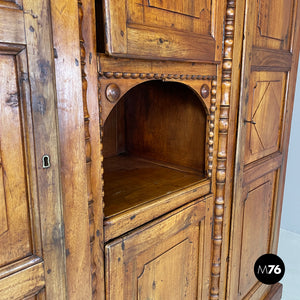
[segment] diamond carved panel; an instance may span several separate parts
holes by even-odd
[[[278,151],[280,146],[280,141],[282,122],[283,109],[284,103],[285,77],[285,73],[265,72],[254,72],[252,76],[249,98],[249,104],[247,122],[248,120],[247,140],[245,152],[245,164],[249,163]]]

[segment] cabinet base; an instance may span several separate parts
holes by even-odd
[[[265,296],[264,300],[280,300],[282,297],[282,292],[283,288],[282,284],[278,283],[274,285],[273,285],[270,291],[266,297]]]

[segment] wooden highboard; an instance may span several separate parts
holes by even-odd
[[[37,0],[2,0],[0,4],[0,52],[1,101],[0,121],[0,299],[153,299],[157,300],[208,299],[281,299],[282,284],[266,285],[258,281],[253,272],[254,263],[260,255],[277,251],[287,155],[300,43],[300,4],[298,0],[221,0],[170,1],[162,0]]]

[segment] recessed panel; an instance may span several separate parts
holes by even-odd
[[[146,26],[162,26],[167,28],[185,31],[193,33],[210,34],[211,22],[211,2],[206,0],[188,1],[165,1],[155,0],[147,1],[139,0],[141,1],[128,0],[129,13],[128,18],[129,24],[142,24]]]
[[[210,274],[210,260],[211,238],[210,215],[211,210],[207,210],[208,203],[202,201],[185,207],[167,215],[156,221],[138,229],[125,236],[106,245],[106,257],[108,262],[106,266],[106,284],[107,296],[109,300],[146,299],[170,299],[174,300],[207,299],[208,286],[207,281]],[[205,200],[212,201],[212,197]]]
[[[177,1],[157,0],[148,0],[148,6],[151,7],[158,8],[175,13],[182,14],[193,17],[199,18],[201,10],[199,10],[200,5],[198,3],[202,1]]]
[[[0,151],[1,160],[0,177],[0,189],[1,195],[0,206],[1,210],[0,225],[0,244],[4,246],[0,248],[0,266],[4,265],[29,255],[32,252],[31,241],[27,186],[26,185],[26,176],[24,154],[24,145],[22,133],[21,112],[19,94],[17,80],[17,66],[15,56],[0,55],[0,77],[2,80],[0,92]]]
[[[187,239],[160,255],[144,265],[142,273],[138,277],[138,299],[179,299],[177,300],[186,299],[191,299],[195,298],[196,286],[189,286],[193,283],[188,281],[188,278],[191,278],[191,272],[196,270],[188,264],[189,259],[193,254],[192,242]]]
[[[293,21],[293,12],[294,0],[259,0],[257,6],[257,29],[256,34],[255,45],[260,47],[276,49],[282,49],[289,50],[289,47],[291,35],[291,25]]]
[[[273,203],[273,194],[275,173],[270,173],[270,174],[259,179],[245,189],[243,216],[242,227],[241,254],[239,276],[239,293],[243,298],[257,282],[257,280],[254,274],[254,265],[256,260],[262,255],[268,253],[269,249]]]

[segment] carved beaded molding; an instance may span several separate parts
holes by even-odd
[[[216,76],[208,75],[199,75],[177,74],[171,74],[149,73],[139,73],[119,72],[99,72],[99,76],[102,77],[109,78],[122,79],[120,78],[127,79],[152,79],[163,80],[167,79],[184,80],[211,80],[216,79]]]
[[[222,69],[222,84],[220,110],[219,125],[219,132],[216,176],[216,191],[214,207],[214,220],[213,243],[213,251],[210,296],[210,300],[218,300],[220,297],[220,292],[219,287],[221,271],[221,251],[223,240],[223,236],[224,202],[225,194],[226,172],[227,153],[228,135],[229,116],[230,104],[231,82],[233,45],[234,35],[235,11],[235,0],[227,0],[225,28],[225,35],[223,56]]]
[[[91,146],[89,124],[90,126],[90,116],[88,111],[87,96],[87,91],[88,85],[86,71],[85,73],[86,57],[85,42],[83,36],[83,30],[82,26],[83,20],[83,4],[81,0],[78,0],[78,10],[79,30],[80,52],[81,73],[82,79],[82,92],[83,104],[84,124],[85,132],[86,166],[86,170],[87,182],[90,183],[91,182]],[[94,226],[95,222],[94,217],[94,199],[91,186],[90,184],[87,187],[89,214],[90,233],[90,237],[91,261],[91,268],[92,288],[93,298],[95,298],[97,285],[96,283],[97,279],[96,268],[97,270],[96,263],[94,256],[95,238]]]
[[[215,118],[216,104],[217,82],[216,80],[212,80],[211,93],[211,102],[209,120],[209,124],[208,143],[208,177],[210,178],[212,177],[213,163],[214,140]]]

